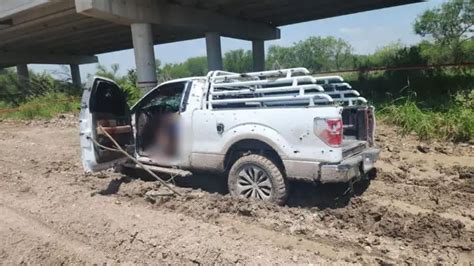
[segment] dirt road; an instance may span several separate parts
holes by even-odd
[[[78,134],[74,121],[66,119],[49,122],[0,122],[0,264],[125,263],[239,263],[243,264],[294,263],[352,263],[356,264],[415,263],[453,263],[468,264],[474,260],[473,244],[474,238],[474,149],[471,145],[421,144],[412,137],[400,138],[391,127],[381,126],[377,139],[383,150],[382,160],[378,164],[378,175],[373,182],[357,184],[355,197],[343,196],[345,186],[327,185],[315,187],[305,183],[293,183],[288,206],[280,207],[268,204],[232,199],[225,194],[225,181],[216,177],[188,178],[177,182],[185,196],[181,198],[156,196],[164,190],[156,184],[108,172],[89,176],[83,174],[79,159]]]

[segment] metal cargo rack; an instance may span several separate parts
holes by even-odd
[[[367,100],[363,97],[339,76],[313,77],[306,68],[292,68],[279,70],[245,73],[240,74],[222,71],[217,71],[211,72],[208,76],[210,86],[207,104],[210,109],[257,107],[298,106],[309,106],[339,104],[351,106],[357,103],[366,104]]]

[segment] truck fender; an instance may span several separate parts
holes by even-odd
[[[288,158],[288,151],[291,150],[291,146],[277,131],[270,127],[258,124],[252,123],[242,124],[225,130],[222,135],[222,141],[224,144],[220,153],[224,155],[228,152],[232,145],[240,141],[245,140],[257,140],[263,142],[269,146],[279,155],[282,160]]]

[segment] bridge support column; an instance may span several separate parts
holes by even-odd
[[[144,94],[157,85],[156,68],[153,37],[152,30],[152,25],[143,23],[135,23],[131,24],[131,28],[134,50],[137,74],[137,85],[141,90],[143,94]]]
[[[256,71],[261,71],[265,70],[265,54],[264,41],[262,40],[256,40],[252,41],[253,64],[253,70]]]
[[[17,70],[17,73],[19,82],[22,87],[26,87],[29,86],[29,73],[27,64],[21,64],[16,66]]]
[[[78,64],[70,64],[71,75],[72,79],[73,86],[78,88],[82,87],[82,84],[80,72],[80,68]]]
[[[208,69],[209,71],[218,70],[223,70],[222,54],[221,45],[220,35],[217,33],[206,33],[206,47],[207,53]]]

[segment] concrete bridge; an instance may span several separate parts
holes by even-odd
[[[280,38],[280,26],[377,9],[418,2],[422,0],[190,0],[0,0],[0,68],[16,66],[18,74],[23,80],[28,80],[28,71],[27,64],[70,64],[73,83],[79,87],[81,80],[78,65],[97,62],[96,54],[134,48],[139,86],[145,90],[156,85],[154,45],[205,37],[209,70],[222,69],[221,36],[236,38],[251,41],[253,50],[253,66],[255,70],[263,70],[265,58],[264,51],[264,41]]]

